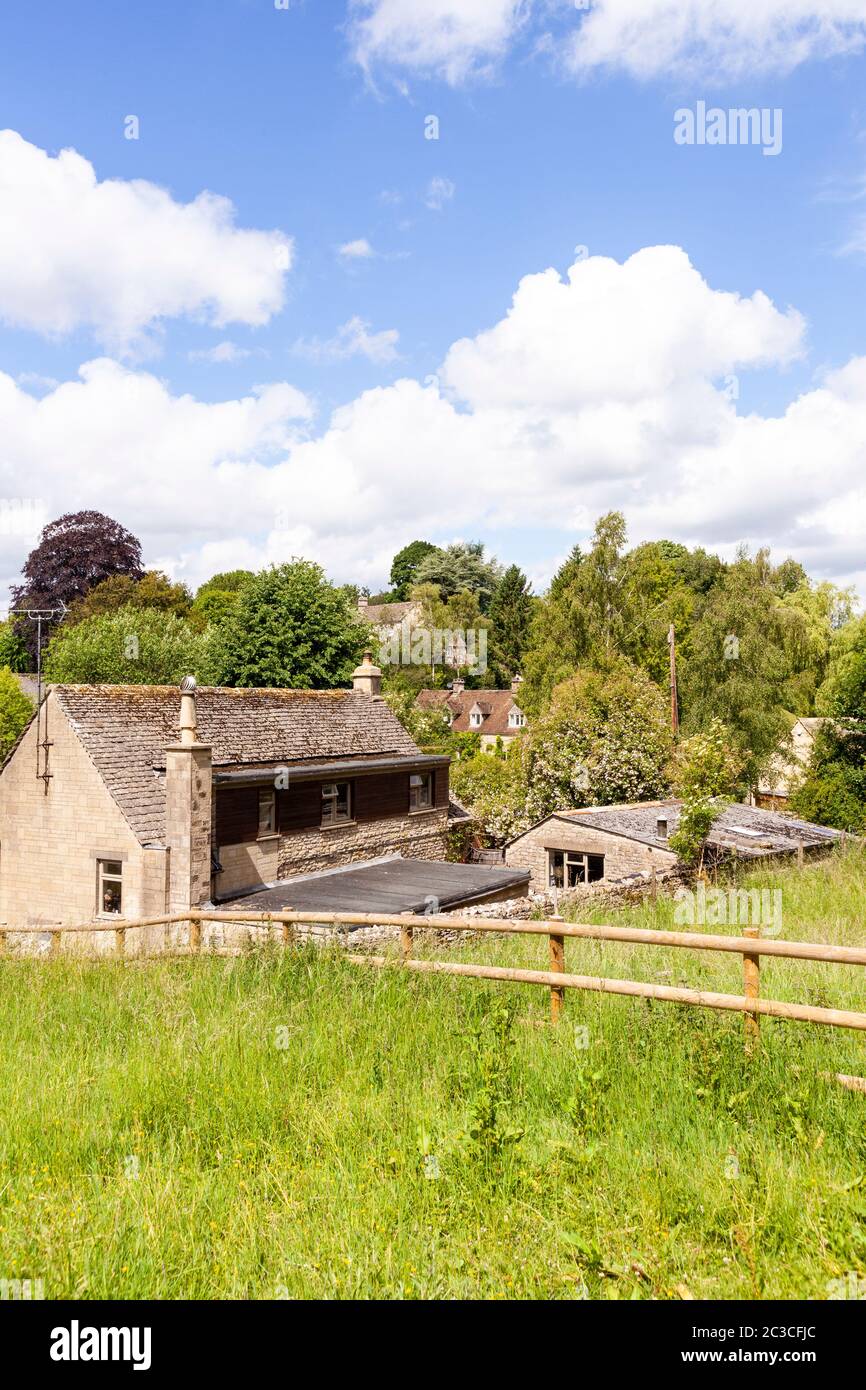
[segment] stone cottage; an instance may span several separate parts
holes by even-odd
[[[682,803],[677,799],[555,812],[506,844],[503,857],[508,866],[529,871],[532,887],[538,891],[552,887],[569,889],[596,882],[616,882],[639,875],[660,877],[678,868],[680,861],[668,841],[677,828]],[[742,804],[727,805],[713,825],[707,840],[709,857],[717,861],[727,858],[745,860],[824,852],[840,840],[840,832],[794,819],[786,815]]]
[[[354,675],[352,690],[198,689],[189,677],[181,687],[53,685],[0,770],[0,922],[13,926],[85,923],[102,917],[136,919],[220,901],[281,880],[391,855],[430,861],[443,858],[449,801],[449,759],[421,753],[379,694],[380,674],[367,656]]]

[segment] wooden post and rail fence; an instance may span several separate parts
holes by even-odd
[[[565,922],[560,916],[540,922],[436,915],[292,911],[260,913],[216,910],[195,910],[116,924],[104,921],[72,926],[50,923],[20,927],[0,926],[0,954],[8,954],[8,936],[51,934],[51,955],[58,955],[63,937],[88,932],[114,932],[116,955],[125,956],[128,933],[144,928],[187,925],[187,954],[203,953],[203,925],[209,922],[281,929],[281,940],[286,947],[297,939],[296,926],[332,926],[345,936],[345,929],[370,926],[400,929],[400,966],[413,971],[544,987],[549,990],[552,1022],[561,1018],[567,989],[665,1001],[744,1014],[746,1051],[754,1052],[758,1044],[761,1016],[866,1031],[866,1013],[764,998],[760,992],[761,960],[766,957],[866,967],[866,948],[761,938],[759,926],[745,928],[742,937]],[[629,980],[574,974],[566,971],[565,942],[576,939],[734,954],[742,957],[743,995],[735,995]],[[547,937],[549,970],[475,964],[415,957],[416,932],[442,930]],[[353,963],[379,969],[395,964],[394,956],[352,952],[346,957]]]

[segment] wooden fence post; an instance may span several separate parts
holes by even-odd
[[[400,927],[401,947],[404,961],[412,958],[414,939],[414,929],[412,925],[407,924]]]
[[[564,973],[565,965],[564,936],[556,933],[549,933],[549,959],[551,972]],[[552,986],[550,991],[551,1009],[551,1022],[555,1024],[559,1021],[563,1009],[565,992],[563,987]],[[551,921],[564,921],[560,914],[556,913]]]
[[[117,954],[122,958],[125,954],[126,928],[117,928],[115,931],[115,945]]]
[[[191,953],[199,953],[201,949],[202,937],[202,925],[200,919],[197,918],[189,920],[189,944]]]
[[[744,993],[747,1000],[758,1000],[760,993],[760,955],[744,953],[743,962]],[[748,1056],[757,1050],[760,1040],[760,1015],[754,1011],[748,1011],[744,1013],[745,1037],[745,1049]],[[743,936],[756,939],[760,938],[760,927],[756,925],[743,927]]]
[[[58,930],[51,933],[50,954],[53,957],[60,955],[62,941],[62,932]],[[61,923],[55,924],[59,927]]]
[[[7,933],[5,929],[5,923],[4,926],[0,927],[0,956],[7,954]]]

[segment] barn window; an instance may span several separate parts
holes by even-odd
[[[351,785],[348,781],[322,784],[322,825],[327,826],[345,823],[351,820]]]
[[[549,885],[561,888],[570,888],[581,884],[599,881],[604,878],[604,855],[560,850],[549,850]]]
[[[410,812],[416,812],[428,809],[433,806],[433,773],[410,774],[410,795],[409,806]]]
[[[276,793],[274,789],[263,789],[258,792],[258,835],[263,836],[275,833],[276,829]]]
[[[122,863],[118,861],[99,859],[97,863],[97,913],[105,915],[117,915],[122,913]]]

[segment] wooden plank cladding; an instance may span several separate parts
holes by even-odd
[[[362,775],[352,779],[353,820],[361,824],[409,814],[409,792],[411,769]],[[216,845],[221,846],[254,842],[259,834],[259,786],[216,788]],[[320,827],[322,821],[322,780],[291,783],[286,790],[278,790],[276,830],[284,836]],[[449,779],[447,766],[432,770],[418,769],[432,776],[434,785],[433,805],[438,809],[447,808],[449,800]]]

